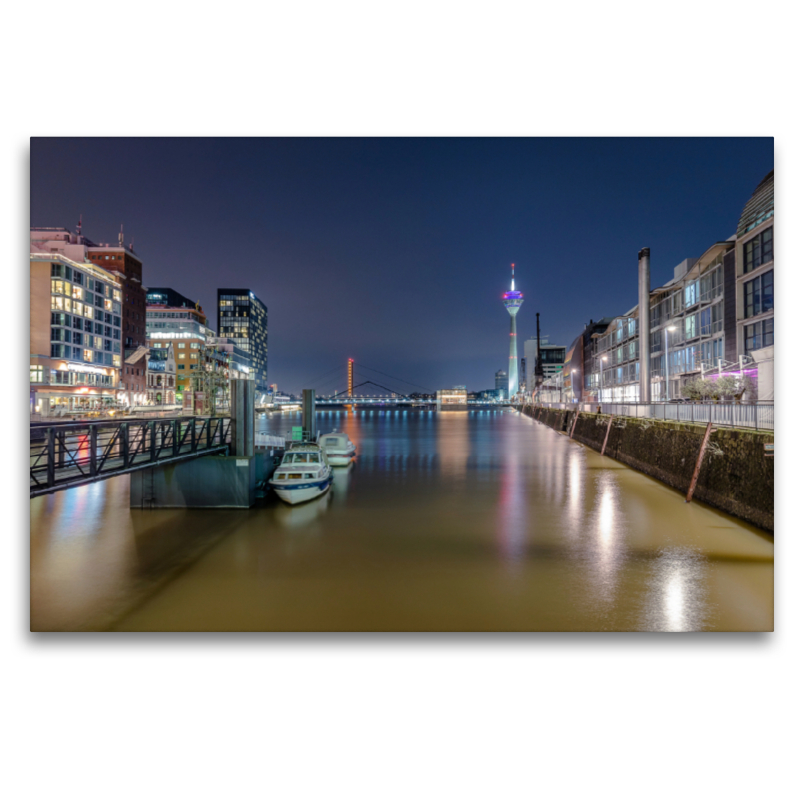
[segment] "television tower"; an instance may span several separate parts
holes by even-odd
[[[516,315],[523,302],[523,294],[515,290],[514,270],[515,266],[512,262],[511,266],[512,270],[511,290],[503,294],[503,302],[511,318],[510,329],[510,348],[508,378],[509,380],[509,399],[516,395],[519,389],[519,383],[517,349]]]

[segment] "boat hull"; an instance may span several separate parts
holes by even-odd
[[[277,482],[270,481],[270,486],[281,500],[291,505],[295,505],[310,501],[322,495],[329,490],[333,480],[332,474],[322,480],[318,481],[304,481],[291,484],[285,481]]]
[[[333,466],[348,466],[355,458],[355,452],[349,453],[333,453],[328,451],[326,453],[329,463]]]

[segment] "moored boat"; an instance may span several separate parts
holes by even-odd
[[[324,451],[330,464],[334,466],[347,466],[354,460],[356,453],[356,446],[349,438],[346,433],[333,431],[332,433],[322,435],[319,440],[320,445]]]
[[[280,465],[276,469],[268,483],[280,499],[292,505],[308,501],[320,496],[329,490],[333,479],[332,469],[324,450],[316,442],[300,442],[292,444],[285,453]]]

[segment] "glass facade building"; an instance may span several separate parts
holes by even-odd
[[[268,389],[268,318],[266,305],[249,289],[219,288],[218,293],[218,336],[229,339],[249,356],[257,391],[266,393]]]

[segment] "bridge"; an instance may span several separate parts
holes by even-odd
[[[132,420],[70,423],[31,424],[30,429],[30,496],[34,497],[159,465],[178,463],[206,455],[227,453],[231,442],[231,419],[220,417],[183,417],[170,419]]]
[[[303,383],[302,387],[316,390],[316,403],[318,407],[345,406],[410,407],[429,408],[436,405],[436,390],[415,383],[361,364],[357,368],[354,359],[350,358],[347,362]],[[499,403],[489,400],[468,400],[469,407],[480,408],[491,408],[500,407],[509,403]],[[356,395],[355,390],[367,386],[382,393],[367,394],[365,390]],[[365,374],[361,369],[381,376],[381,383],[372,375]],[[395,389],[386,385],[386,378],[395,383]],[[413,390],[409,388],[397,388],[398,384],[407,386],[423,392]],[[338,385],[346,388],[330,391]]]

